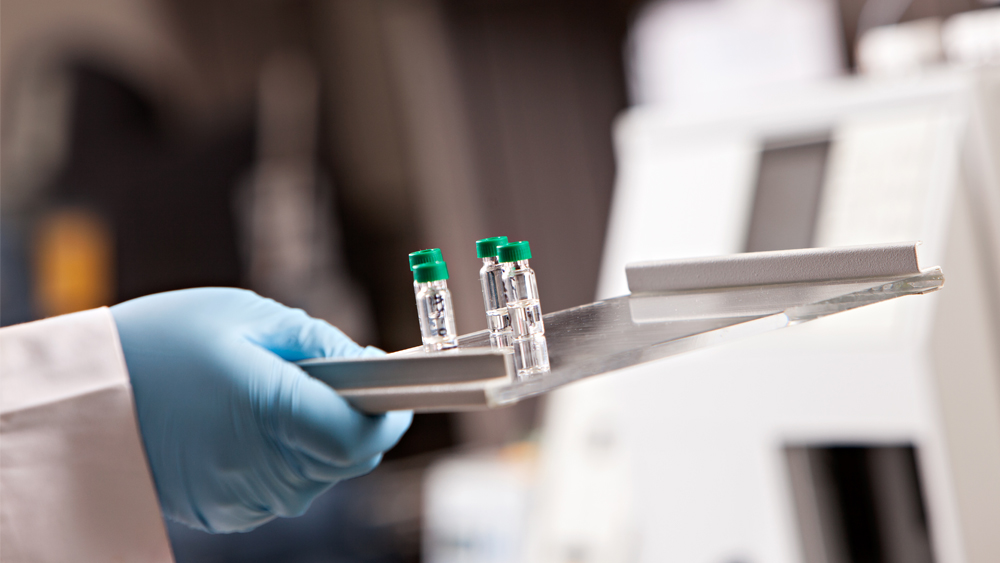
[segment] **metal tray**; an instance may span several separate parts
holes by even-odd
[[[529,379],[517,379],[511,355],[490,349],[487,330],[461,336],[457,350],[427,354],[418,347],[375,358],[306,360],[298,363],[306,372],[332,386],[358,409],[373,413],[400,410],[431,412],[483,409],[515,403],[523,398],[543,393],[576,380],[710,346],[904,296],[923,294],[942,288],[944,278],[940,268],[920,269],[917,243],[752,253],[731,256],[631,264],[626,268],[631,294],[544,315],[552,372]]]

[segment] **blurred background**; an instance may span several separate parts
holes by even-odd
[[[583,562],[624,561],[870,563],[1000,561],[1000,63],[1000,9],[980,0],[655,0],[5,0],[0,7],[0,323],[8,325],[114,303],[155,292],[206,285],[246,287],[332,322],[356,340],[392,351],[420,344],[406,253],[439,246],[448,260],[460,334],[485,328],[473,242],[491,235],[531,241],[544,309],[551,312],[626,292],[623,266],[628,261],[922,239],[930,262],[943,265],[949,283],[939,296],[800,329],[574,386],[549,398],[485,413],[423,414],[375,473],[336,486],[299,519],[275,521],[247,534],[213,536],[169,525],[178,562],[282,561]]]

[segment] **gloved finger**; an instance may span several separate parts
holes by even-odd
[[[382,356],[386,355],[386,352],[376,347],[372,346],[366,346],[362,351],[358,357],[375,357]]]
[[[409,427],[412,420],[412,411],[401,411],[377,415],[367,415],[353,408],[332,389],[323,383],[310,377],[294,365],[284,364],[289,384],[281,386],[290,396],[279,402],[284,412],[279,413],[285,439],[288,446],[304,452],[322,461],[342,467],[355,465],[393,447]]]
[[[275,497],[270,504],[269,511],[273,514],[282,517],[297,517],[302,515],[307,511],[313,500],[334,485],[336,481],[311,481],[308,485],[302,486]]]
[[[354,478],[369,473],[382,461],[383,453],[378,454],[351,466],[344,467],[331,464],[313,457],[305,453],[300,453],[297,459],[301,475],[312,481],[318,482],[335,483],[339,481]]]
[[[379,454],[360,463],[346,468],[335,467],[315,460],[305,459],[301,454],[295,457],[299,465],[299,474],[307,480],[298,484],[293,488],[288,488],[270,498],[268,504],[268,512],[283,517],[293,517],[302,515],[315,498],[340,481],[360,476],[369,473],[380,463],[383,455]]]
[[[312,318],[300,309],[294,309],[272,302],[274,306],[269,316],[248,327],[249,332],[248,337],[255,343],[288,361],[295,361],[312,358],[359,357],[366,355],[366,349],[355,342],[340,330],[323,320]]]

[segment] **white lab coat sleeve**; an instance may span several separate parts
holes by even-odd
[[[171,562],[172,554],[140,434],[130,382],[114,320],[108,308],[102,308],[0,329],[0,558],[4,563],[39,562]]]

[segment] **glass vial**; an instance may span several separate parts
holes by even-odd
[[[427,249],[414,252],[408,254],[411,273],[417,265],[436,262],[444,262],[442,252],[438,247],[433,249]],[[416,295],[419,289],[419,282],[413,281],[414,293]]]
[[[415,265],[412,270],[416,284],[416,301],[423,345],[425,352],[433,352],[456,348],[458,344],[451,295],[447,285],[448,274],[447,265],[442,261]]]
[[[483,265],[480,271],[480,279],[490,335],[491,348],[502,350],[507,350],[511,348],[513,341],[513,335],[510,317],[507,308],[507,304],[502,274],[502,268],[497,256],[497,247],[508,242],[507,237],[500,236],[483,239],[476,242],[477,256],[482,259]]]
[[[549,371],[550,367],[547,347],[535,273],[530,267],[528,261],[531,257],[530,244],[526,241],[505,244],[498,247],[498,257],[503,269],[502,279],[504,283],[508,311],[512,328],[514,359],[519,377],[524,378]]]

